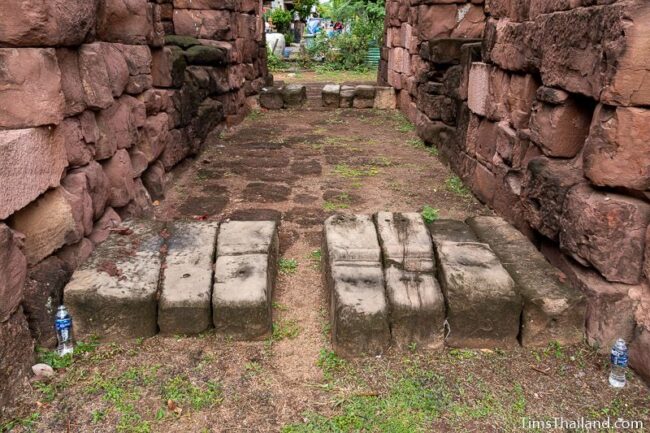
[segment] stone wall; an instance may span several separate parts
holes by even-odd
[[[53,347],[56,341],[52,326],[52,312],[61,299],[62,289],[74,268],[89,256],[95,246],[107,238],[109,230],[125,218],[153,215],[153,201],[164,198],[165,174],[186,157],[197,154],[209,132],[243,117],[266,78],[266,54],[259,1],[113,0],[55,0],[42,2],[0,1],[0,417],[11,408],[26,381],[33,358],[34,345]]]
[[[478,22],[482,5],[436,0],[410,6],[407,2],[389,2],[386,22],[387,34],[379,78],[399,90],[400,108],[416,123],[420,137],[439,148],[441,154],[480,200],[508,219],[538,244],[545,255],[565,273],[567,278],[588,296],[586,334],[588,342],[606,353],[617,336],[630,342],[630,364],[643,376],[650,379],[650,140],[650,4],[643,0],[587,0],[575,1],[521,0],[485,0],[484,30]],[[471,26],[462,26],[472,10],[476,17]],[[460,10],[469,9],[463,19]]]

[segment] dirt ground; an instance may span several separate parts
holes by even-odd
[[[430,148],[424,147],[407,121],[399,113],[368,110],[321,110],[313,103],[305,110],[254,112],[240,125],[211,138],[204,153],[176,172],[166,199],[155,208],[158,219],[192,218],[202,220],[244,219],[279,220],[282,266],[274,297],[274,333],[261,342],[233,342],[208,333],[197,337],[156,338],[120,344],[87,345],[71,364],[62,366],[51,384],[36,384],[27,399],[31,411],[15,422],[14,431],[63,432],[196,432],[357,431],[392,432],[431,431],[488,432],[522,431],[528,420],[546,420],[561,416],[567,420],[619,418],[644,421],[650,427],[650,393],[633,374],[627,387],[620,392],[607,387],[607,359],[585,346],[569,347],[550,346],[542,350],[484,351],[450,350],[427,352],[415,347],[405,352],[390,351],[381,357],[344,362],[330,351],[326,296],[319,268],[322,222],[334,212],[420,211],[425,205],[437,210],[441,218],[461,218],[491,212],[474,199]]]

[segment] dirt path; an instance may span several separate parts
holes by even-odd
[[[311,104],[308,110],[254,113],[242,125],[211,139],[204,154],[177,172],[166,199],[156,209],[156,217],[165,221],[177,218],[215,219],[275,219],[280,221],[281,254],[284,259],[274,298],[275,329],[272,337],[262,342],[236,343],[209,334],[188,338],[155,338],[138,342],[91,347],[70,366],[60,370],[54,383],[36,386],[29,398],[34,410],[16,431],[127,432],[278,432],[287,424],[306,423],[285,431],[402,431],[519,431],[521,416],[620,416],[647,419],[650,402],[647,391],[636,378],[621,394],[605,387],[605,359],[584,347],[570,348],[551,347],[538,351],[460,351],[389,353],[382,358],[346,363],[330,353],[326,298],[319,267],[322,221],[333,212],[420,211],[425,204],[439,210],[439,217],[459,218],[491,212],[471,197],[431,149],[424,148],[408,122],[395,112],[351,110],[324,111]]]

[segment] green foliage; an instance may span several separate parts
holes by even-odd
[[[289,65],[281,58],[277,56],[269,49],[267,57],[267,63],[269,71],[274,72],[283,71],[289,68]]]
[[[436,220],[439,219],[439,209],[435,208],[433,208],[429,205],[425,205],[422,210],[421,214],[423,218],[426,223],[431,223]]]
[[[280,341],[286,339],[293,339],[298,336],[301,330],[299,324],[294,320],[282,320],[275,322],[272,326],[272,332],[271,341],[275,342]]]
[[[162,396],[164,402],[171,400],[175,403],[184,406],[188,405],[195,410],[199,410],[216,405],[222,401],[222,392],[220,383],[208,381],[202,387],[194,384],[184,375],[178,375],[166,382],[163,386]]]
[[[265,14],[265,18],[274,26],[276,31],[284,34],[289,32],[291,23],[293,18],[291,12],[281,8],[274,8],[269,11]]]
[[[318,4],[318,0],[294,0],[294,11],[297,11],[300,17],[300,19],[304,21],[309,15],[313,6]]]
[[[467,187],[463,183],[461,179],[458,176],[454,175],[447,179],[445,183],[448,190],[462,197],[470,197],[471,193]]]
[[[296,259],[281,258],[279,261],[279,269],[282,274],[289,275],[296,273],[298,267],[298,263]]]

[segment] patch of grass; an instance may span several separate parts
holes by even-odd
[[[42,397],[42,401],[48,403],[54,401],[59,390],[57,385],[55,383],[35,382],[34,387],[40,392]]]
[[[476,357],[476,353],[475,352],[471,350],[461,349],[452,349],[448,352],[450,356],[460,360],[467,360]]]
[[[0,423],[0,433],[6,433],[11,432],[17,427],[22,427],[24,432],[34,432],[38,431],[33,429],[40,418],[40,414],[36,412],[22,418],[16,419],[6,422]]]
[[[258,109],[254,109],[250,111],[247,117],[248,120],[254,121],[260,119],[263,115],[263,113]]]
[[[348,209],[349,205],[342,203],[337,203],[330,201],[326,201],[323,205],[323,209],[328,212],[332,212],[337,210]]]
[[[351,167],[346,164],[337,164],[334,169],[335,173],[345,178],[358,179],[364,177],[376,176],[379,172],[379,169],[373,166],[363,166],[356,168]]]
[[[106,417],[106,410],[98,409],[94,410],[91,414],[91,421],[94,425],[95,424],[102,422]]]
[[[244,367],[246,371],[248,376],[255,376],[259,374],[263,371],[263,370],[262,366],[257,362],[254,361],[246,363]]]
[[[95,351],[99,345],[97,337],[90,337],[89,341],[79,341],[75,346],[73,354],[67,354],[61,357],[55,349],[53,351],[40,347],[36,349],[38,362],[46,364],[50,366],[54,369],[61,369],[70,367],[74,362],[75,360]]]
[[[279,311],[287,311],[288,309],[288,307],[283,304],[277,302],[273,302],[272,305],[273,308]]]
[[[436,220],[439,219],[439,209],[431,207],[432,206],[426,205],[425,205],[422,210],[421,214],[423,218],[426,223],[431,223]]]
[[[293,339],[299,335],[301,329],[296,320],[280,320],[273,323],[271,341],[276,342],[286,339]]]
[[[292,258],[281,258],[278,264],[280,273],[287,275],[291,275],[297,273],[298,264],[297,260]]]
[[[398,112],[393,116],[397,124],[396,130],[403,133],[411,132],[415,131],[415,127],[402,113]]]
[[[337,356],[335,352],[331,350],[325,349],[320,349],[319,356],[316,365],[321,368],[326,378],[330,380],[335,372],[341,371],[348,364],[345,360]]]
[[[417,149],[426,149],[426,145],[425,145],[424,141],[419,138],[412,138],[407,141],[408,145],[409,144],[413,147]]]
[[[165,404],[170,400],[181,407],[188,406],[195,410],[199,410],[217,405],[223,400],[222,395],[222,388],[220,383],[212,381],[207,381],[200,386],[191,382],[187,376],[181,375],[177,375],[163,384],[162,389],[162,397]]]
[[[322,253],[320,249],[315,250],[311,251],[308,257],[314,269],[319,270],[321,269],[322,257]]]
[[[461,179],[456,175],[454,175],[446,180],[445,184],[447,189],[452,192],[462,197],[466,198],[471,196],[471,191],[466,187]]]

